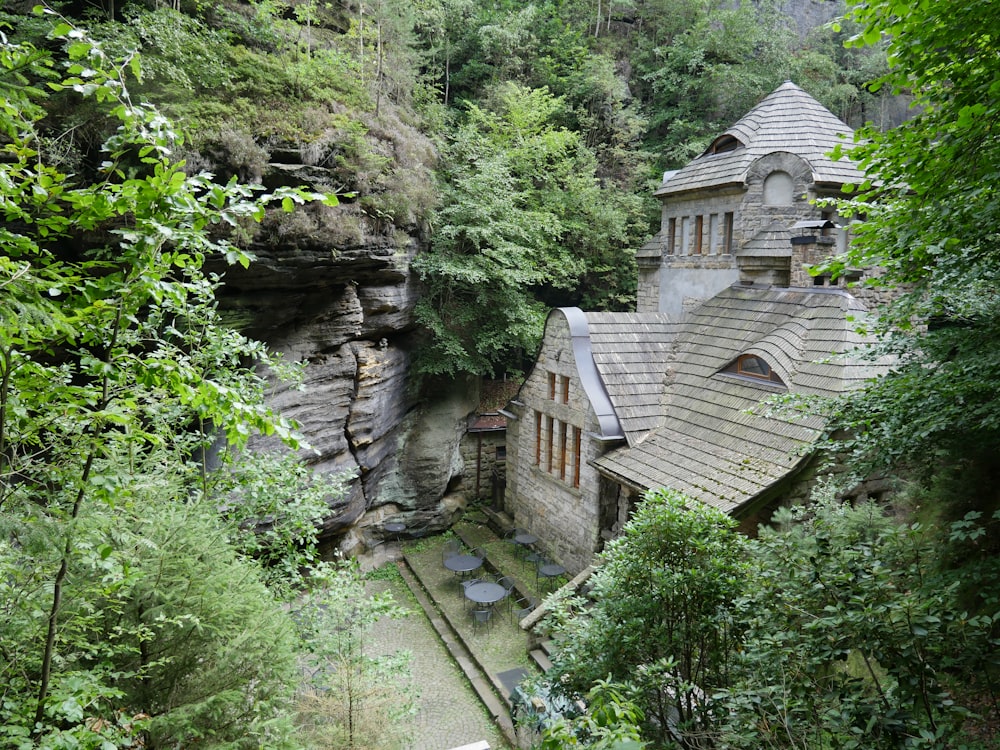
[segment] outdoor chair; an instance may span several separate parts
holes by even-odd
[[[482,627],[488,630],[492,625],[492,618],[493,612],[492,608],[484,608],[482,609],[475,609],[472,613],[473,632],[475,632]]]
[[[535,565],[536,567],[544,562],[544,557],[542,553],[532,548],[528,548],[524,557],[524,561]]]
[[[537,607],[537,601],[532,597],[526,596],[517,598],[516,606],[512,606],[511,611],[515,622],[519,622],[530,614]]]
[[[499,575],[496,579],[496,583],[505,589],[504,599],[509,612],[512,605],[512,595],[516,584],[515,580],[511,577],[503,575]]]

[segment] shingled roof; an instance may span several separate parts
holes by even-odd
[[[732,286],[694,310],[674,338],[677,351],[667,383],[661,424],[638,443],[611,451],[594,461],[599,471],[639,490],[670,487],[731,514],[781,481],[805,461],[824,424],[815,414],[792,419],[767,414],[759,405],[771,395],[784,390],[781,386],[721,372],[741,354],[754,354],[766,360],[792,393],[835,395],[861,385],[874,369],[848,355],[861,341],[847,317],[862,315],[865,308],[846,291],[827,289],[760,289]]]
[[[659,196],[723,185],[745,183],[749,168],[759,157],[778,152],[789,152],[804,159],[812,169],[813,182],[839,184],[862,182],[863,174],[847,159],[835,161],[826,154],[839,144],[846,149],[853,145],[853,130],[811,96],[790,81],[786,81],[716,140],[706,152],[681,169],[664,175],[664,181],[655,194]],[[715,152],[715,147],[726,140],[732,145],[735,138],[736,148]]]
[[[664,374],[672,343],[679,326],[671,315],[655,313],[605,313],[585,312],[589,330],[592,355],[627,440],[630,444],[657,425],[660,416],[664,384]]]
[[[791,255],[791,239],[792,233],[787,222],[776,221],[761,230],[740,249],[741,256],[748,256],[763,257],[767,256],[780,257],[786,257]]]

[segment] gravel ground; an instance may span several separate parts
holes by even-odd
[[[373,629],[371,643],[372,653],[382,654],[405,650],[411,653],[410,670],[414,687],[418,693],[416,714],[411,719],[409,749],[414,750],[444,750],[482,740],[488,741],[491,748],[509,748],[507,742],[446,650],[424,614],[412,597],[402,580],[370,582],[374,590],[390,588],[396,601],[412,611],[408,618],[380,621]]]

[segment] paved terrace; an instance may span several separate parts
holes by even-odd
[[[547,592],[566,582],[565,576],[540,589],[533,564],[522,559],[514,544],[501,538],[490,526],[488,517],[481,511],[472,511],[445,535],[391,544],[390,555],[402,557],[397,564],[409,591],[395,592],[397,600],[405,604],[410,595],[420,609],[405,621],[380,622],[374,634],[377,651],[405,649],[413,653],[411,669],[420,697],[412,728],[411,750],[446,750],[485,739],[491,748],[517,747],[517,732],[510,715],[510,694],[521,677],[540,674],[547,661],[543,642],[525,628],[536,622],[540,611],[522,623],[514,622],[505,601],[497,604],[491,628],[474,630],[469,606],[462,593],[459,576],[443,567],[443,552],[447,539],[457,537],[468,550],[476,546],[487,555],[482,569],[475,572],[474,577],[510,576],[516,580],[515,595],[530,596],[541,602]]]

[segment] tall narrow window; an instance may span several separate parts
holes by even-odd
[[[733,251],[733,236],[734,212],[726,212],[724,215],[723,225],[722,252],[725,254],[731,254]]]
[[[574,426],[572,439],[573,441],[573,451],[574,459],[573,464],[572,487],[580,487],[580,466],[582,461],[581,448],[581,432],[580,428]]]
[[[546,471],[552,473],[553,463],[554,436],[553,433],[553,418],[547,415],[545,419],[546,431]]]
[[[551,400],[555,400],[556,396],[556,374],[553,372],[548,372],[548,398]]]
[[[569,376],[561,376],[561,398],[563,404],[569,404],[569,398],[570,380]]]
[[[701,254],[703,251],[703,216],[700,215],[695,218],[693,252],[695,254]]]
[[[541,465],[542,428],[542,413],[535,411],[535,439],[534,464],[537,466]]]
[[[719,214],[714,213],[709,216],[709,243],[708,252],[713,255],[719,252]]]
[[[667,254],[674,254],[675,252],[677,236],[677,218],[670,218],[668,221],[667,244]]]
[[[565,481],[567,468],[567,437],[570,427],[564,423],[560,423],[559,436],[559,478]]]
[[[577,458],[575,436],[578,428],[571,425],[566,425],[566,448],[567,452],[566,457],[566,481],[572,482],[572,478],[575,473]]]

